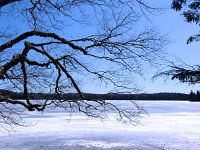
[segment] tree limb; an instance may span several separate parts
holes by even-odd
[[[20,0],[0,0],[0,8],[7,5],[12,3],[22,1]]]
[[[16,38],[5,43],[1,45],[0,46],[0,52],[4,51],[5,49],[10,48],[14,45],[20,42],[21,41],[22,41],[29,37],[36,36],[43,37],[47,38],[47,37],[55,39],[62,42],[62,43],[67,45],[76,50],[78,50],[82,52],[84,53],[82,54],[87,54],[87,51],[81,47],[80,47],[65,39],[61,37],[54,33],[48,33],[37,31],[29,31],[31,32],[26,32],[22,34]]]

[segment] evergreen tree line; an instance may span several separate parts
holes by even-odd
[[[193,101],[200,101],[200,91],[197,90],[196,92],[191,91],[189,95],[190,100]]]
[[[88,98],[89,99],[96,99],[115,100],[198,100],[200,96],[199,90],[196,94],[192,92],[193,93],[188,94],[180,93],[156,93],[148,94],[144,93],[138,94],[122,94],[116,93],[100,94],[84,93],[84,96]],[[59,98],[56,94],[42,93],[30,93],[30,99],[36,100],[43,99],[67,99],[71,100],[79,99],[79,97],[77,93],[69,93],[60,95],[60,97]],[[21,100],[25,99],[24,95],[23,93],[19,93],[6,90],[0,90],[0,95],[5,96],[12,99],[21,99]],[[198,99],[197,97],[198,94]]]

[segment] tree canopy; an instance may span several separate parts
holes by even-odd
[[[194,23],[198,25],[200,25],[199,22],[200,24],[200,11],[199,13],[200,7],[200,2],[195,0],[191,1],[183,0],[174,0],[172,3],[172,8],[176,10],[177,11],[182,11],[182,14],[188,23]],[[187,41],[188,44],[194,41],[199,41],[200,39],[200,34],[195,34],[197,35],[190,36]]]
[[[153,30],[149,28],[136,28],[140,22],[141,16],[145,16],[155,9],[149,5],[144,0],[112,0],[108,1],[104,0],[98,0],[94,1],[86,0],[26,0],[0,0],[1,25],[0,38],[0,88],[24,93],[24,100],[13,99],[4,96],[0,96],[0,118],[7,122],[16,120],[9,116],[14,113],[17,114],[14,110],[10,111],[9,105],[19,105],[30,111],[42,111],[50,106],[61,107],[65,108],[68,112],[75,109],[90,116],[96,117],[100,117],[105,107],[111,108],[119,112],[120,117],[125,121],[124,117],[130,121],[141,112],[141,108],[132,102],[135,111],[124,111],[112,104],[102,99],[90,99],[86,97],[81,89],[82,85],[92,81],[96,83],[100,83],[104,86],[110,86],[113,90],[123,92],[130,92],[138,90],[137,86],[134,83],[141,74],[143,65],[152,64],[158,59],[163,47],[164,38],[160,36]],[[30,94],[35,92],[40,93],[48,93],[57,95],[57,99],[51,99],[36,101],[30,99]],[[79,98],[74,100],[65,100],[60,97],[61,94],[71,92],[78,93]]]

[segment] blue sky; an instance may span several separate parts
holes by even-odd
[[[175,58],[180,59],[186,63],[190,65],[195,65],[200,63],[199,61],[200,51],[200,43],[196,42],[190,44],[186,44],[186,41],[188,37],[194,34],[198,33],[199,29],[198,25],[192,24],[187,23],[183,17],[180,12],[175,11],[170,8],[171,2],[172,1],[160,1],[160,4],[157,4],[158,7],[162,7],[165,8],[162,12],[154,14],[155,15],[150,16],[150,22],[146,20],[147,23],[150,24],[156,28],[161,34],[166,36],[166,38],[171,42],[166,46],[165,51],[166,52],[175,60]],[[157,80],[152,80],[152,76],[156,73],[152,70],[153,71],[147,70],[149,71],[148,75],[145,76],[138,80],[139,85],[142,89],[141,93],[142,92],[152,93],[157,92],[175,92],[188,93],[192,90],[194,91],[199,90],[200,85],[190,85],[183,83],[181,83],[177,80],[173,80],[173,82],[170,78],[166,80],[162,78],[158,78]],[[99,87],[101,86],[94,84],[92,84],[84,89],[88,91],[96,93],[103,93],[109,91],[109,86],[107,89],[104,87]]]
[[[200,48],[199,42],[195,42],[190,44],[186,44],[186,41],[188,37],[194,34],[198,34],[199,29],[198,25],[192,24],[187,23],[181,14],[171,9],[168,9],[165,11],[160,15],[156,17],[157,16],[154,17],[153,22],[157,27],[160,31],[162,35],[163,34],[167,33],[168,39],[170,40],[170,44],[166,47],[166,52],[172,55],[172,56],[182,60],[186,63],[190,65],[194,65],[199,64]],[[192,90],[195,90],[194,91],[199,89],[199,85],[193,86],[189,86],[186,84],[179,83],[177,80],[171,81],[170,79],[165,82],[162,78],[158,80],[153,82],[152,81],[148,82],[146,82],[144,91],[150,92],[154,92],[158,91],[163,92],[183,92],[188,93]],[[166,6],[170,7],[170,1],[166,2]]]
[[[151,26],[154,26],[155,29],[160,32],[160,34],[165,36],[170,42],[167,46],[166,44],[165,52],[169,54],[174,60],[175,58],[182,59],[186,63],[192,65],[199,64],[200,47],[199,43],[192,43],[188,45],[186,43],[187,38],[191,35],[198,33],[198,25],[186,23],[184,19],[180,14],[180,12],[173,11],[170,7],[171,1],[166,0],[160,1],[157,4],[156,1],[150,3],[156,3],[157,8],[158,7],[166,8],[163,11],[159,12],[156,11],[153,15],[148,16],[149,20],[144,18],[142,24],[145,22]],[[146,92],[150,93],[159,92],[175,92],[188,93],[192,90],[195,91],[199,89],[198,85],[194,86],[190,86],[186,84],[181,83],[176,80],[172,81],[170,79],[166,80],[162,78],[158,78],[157,80],[152,80],[152,77],[155,73],[155,69],[149,69],[145,74],[145,76],[138,80],[138,86],[143,90],[140,92]],[[69,25],[63,28],[62,33],[66,33],[69,38],[74,36],[83,36],[88,33],[93,32],[92,26],[82,25],[77,25],[77,27],[75,22],[72,27],[69,23]],[[88,82],[84,82],[81,89],[86,92],[97,93],[106,93],[110,90],[110,86],[105,87],[100,85],[100,83],[95,83],[92,81]],[[3,21],[0,24],[5,26],[8,25],[13,26],[22,32],[22,31],[27,29],[23,27],[24,22],[19,22],[18,15],[13,22],[13,17],[7,16],[0,16]],[[87,32],[82,32],[85,30]],[[20,24],[20,26],[16,25]],[[77,15],[79,14],[74,14]]]

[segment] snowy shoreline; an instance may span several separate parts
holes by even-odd
[[[39,114],[27,114],[26,121],[36,125],[29,127],[15,127],[15,132],[0,132],[0,150],[32,150],[36,149],[45,150],[109,150],[133,150],[131,149],[140,150],[200,150],[200,109],[200,103],[178,102],[162,102],[143,102],[139,105],[143,105],[145,109],[149,112],[149,116],[145,116],[137,126],[127,125],[119,122],[111,115],[109,119],[103,120],[89,118],[80,114],[74,114],[69,122],[69,116],[62,112]]]

